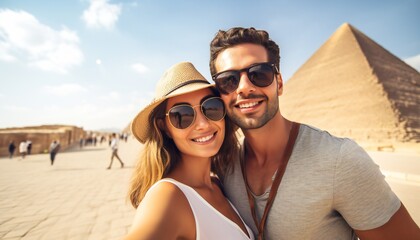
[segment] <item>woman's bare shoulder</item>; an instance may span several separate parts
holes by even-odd
[[[193,214],[187,199],[181,190],[175,185],[169,182],[160,182],[149,190],[137,209],[134,220],[127,239],[175,239],[182,236],[189,238],[192,229],[194,230],[193,239],[195,235],[195,222]]]

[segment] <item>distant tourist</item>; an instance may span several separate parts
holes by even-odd
[[[26,143],[27,145],[27,154],[30,155],[31,153],[32,146],[32,142],[29,140],[28,139]]]
[[[124,166],[124,164],[118,155],[118,138],[117,138],[115,133],[114,132],[111,136],[111,141],[110,146],[112,150],[111,160],[109,165],[107,169],[111,169],[112,164],[113,160],[114,156],[115,157],[120,161],[121,167],[122,169]]]
[[[21,158],[22,159],[24,159],[27,153],[27,145],[26,141],[22,141],[19,146],[19,150]]]
[[[12,159],[15,151],[16,147],[14,143],[14,141],[10,141],[8,148],[9,154],[9,158]]]
[[[59,141],[55,140],[51,143],[50,148],[50,155],[51,165],[55,164],[54,163],[55,158],[57,154],[60,149],[60,145]]]
[[[92,141],[94,146],[96,146],[97,141],[97,137],[96,134],[93,134],[92,137]]]

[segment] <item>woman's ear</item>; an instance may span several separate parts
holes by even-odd
[[[161,131],[162,131],[170,138],[172,138],[170,133],[166,127],[166,125],[163,119],[157,119],[157,125]]]

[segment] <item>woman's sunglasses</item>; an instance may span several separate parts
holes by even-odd
[[[224,104],[221,98],[217,97],[211,97],[202,102],[201,105],[192,106],[184,104],[175,106],[170,109],[165,115],[169,117],[169,121],[173,127],[180,129],[185,129],[192,125],[194,121],[196,116],[196,112],[193,108],[200,106],[201,111],[205,117],[209,120],[216,121],[222,120],[224,117],[226,112],[225,109]]]
[[[274,64],[270,63],[258,63],[246,68],[239,70],[229,70],[218,73],[212,76],[212,77],[216,84],[217,89],[223,94],[228,94],[232,92],[237,89],[240,81],[240,75],[242,72],[246,72],[249,80],[257,87],[267,87],[273,82],[275,73],[278,73],[278,71]]]

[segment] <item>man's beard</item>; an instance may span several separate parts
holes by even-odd
[[[262,127],[274,117],[279,110],[279,101],[277,95],[273,98],[271,98],[271,102],[266,96],[263,96],[266,100],[267,104],[267,109],[263,115],[257,118],[254,118],[251,113],[249,116],[245,115],[238,115],[232,110],[230,109],[234,109],[233,104],[231,104],[232,107],[227,110],[227,113],[230,119],[239,127],[243,130],[253,129],[257,129]],[[257,95],[249,95],[246,99],[260,98],[263,97],[261,95],[255,96]]]

